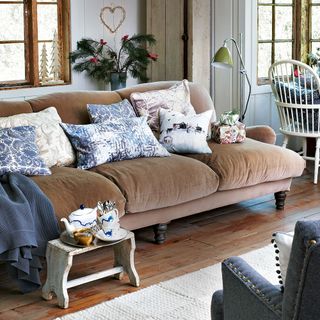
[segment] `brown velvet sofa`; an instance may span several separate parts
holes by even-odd
[[[94,207],[99,200],[115,200],[121,216],[121,226],[132,230],[148,226],[154,226],[156,243],[164,242],[167,223],[175,219],[261,196],[274,193],[276,198],[276,207],[281,210],[284,206],[285,194],[290,188],[292,178],[302,174],[305,164],[304,160],[297,154],[289,150],[273,145],[275,141],[275,132],[268,126],[247,128],[247,140],[242,144],[220,145],[210,141],[209,146],[213,150],[212,154],[173,155],[165,158],[142,158],[104,164],[87,171],[69,167],[52,167],[52,176],[37,176],[32,178],[52,201],[58,218],[65,217],[82,203],[89,207]],[[56,107],[64,123],[87,124],[89,119],[86,109],[86,104],[110,104],[129,97],[131,92],[169,88],[174,82],[159,82],[140,85],[113,92],[98,92],[88,91],[55,93],[23,101],[0,101],[0,117],[23,113],[36,112],[51,106]],[[192,103],[198,113],[214,108],[210,96],[202,87],[191,83],[190,87]]]

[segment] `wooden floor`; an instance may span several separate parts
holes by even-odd
[[[154,245],[152,227],[136,231],[137,248],[135,257],[137,270],[141,279],[141,288],[214,264],[231,255],[239,255],[256,248],[262,247],[270,242],[271,234],[276,230],[291,231],[297,219],[320,219],[320,184],[316,185],[312,184],[312,175],[307,171],[303,176],[294,180],[291,191],[288,195],[284,212],[275,210],[273,196],[268,196],[215,210],[174,221],[169,225],[168,239],[164,245]],[[55,298],[49,302],[41,300],[41,290],[22,296],[7,276],[4,266],[0,264],[0,319],[22,319],[26,320],[41,319],[50,319],[83,309],[124,294],[138,289],[129,286],[125,277],[122,281],[111,279],[100,280],[74,288],[69,289],[70,303],[70,308],[66,310],[58,309]],[[109,247],[104,250],[97,250],[86,256],[86,260],[75,259],[74,265],[70,273],[70,278],[102,269],[112,265],[112,252]],[[42,276],[44,279],[45,271]]]

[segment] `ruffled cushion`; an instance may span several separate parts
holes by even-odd
[[[36,142],[39,149],[40,155],[48,167],[51,167],[55,165],[60,166],[66,166],[72,164],[75,160],[75,155],[71,145],[67,137],[59,124],[61,123],[61,119],[57,112],[56,108],[50,107],[42,111],[35,113],[26,113],[0,118],[0,128],[5,128],[21,126],[34,126],[36,129]]]

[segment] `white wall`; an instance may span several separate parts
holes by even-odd
[[[282,138],[279,132],[279,120],[271,90],[270,85],[260,86],[256,85],[256,72],[257,58],[256,45],[257,41],[256,37],[257,23],[256,14],[257,10],[256,5],[256,1],[246,0],[212,0],[214,4],[213,14],[214,52],[222,45],[224,39],[232,37],[239,41],[240,39],[240,33],[242,33],[244,39],[242,47],[246,68],[252,83],[252,94],[245,121],[246,126],[263,124],[269,125],[276,131],[279,144]],[[215,69],[213,72],[214,76],[212,79],[212,94],[218,114],[222,112],[230,110],[240,105],[239,90],[240,85],[239,78],[239,65],[236,65],[231,71]],[[235,64],[239,60],[234,49],[232,50]],[[227,46],[231,49],[231,43]]]
[[[99,17],[101,9],[105,6],[110,6],[111,4],[123,6],[126,11],[126,18],[123,24],[116,34],[116,39],[119,40],[124,34],[145,33],[145,0],[71,0],[71,36],[72,50],[76,49],[76,42],[84,37],[91,37],[98,40],[103,38],[113,45],[112,35],[104,26],[101,22]],[[94,82],[86,77],[84,73],[81,74],[72,72],[72,84],[68,85],[26,89],[0,90],[0,100],[5,99],[24,99],[43,94],[60,91],[83,90],[102,90],[106,89],[105,85]],[[128,78],[127,85],[137,84],[135,79]]]

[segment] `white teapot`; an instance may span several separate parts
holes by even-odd
[[[76,230],[86,228],[91,228],[95,226],[96,226],[97,210],[97,208],[91,209],[93,208],[85,208],[82,204],[79,209],[75,211],[74,211],[68,216],[69,222],[66,218],[62,218],[61,221],[64,222],[67,233],[71,236],[73,236],[73,234]]]

